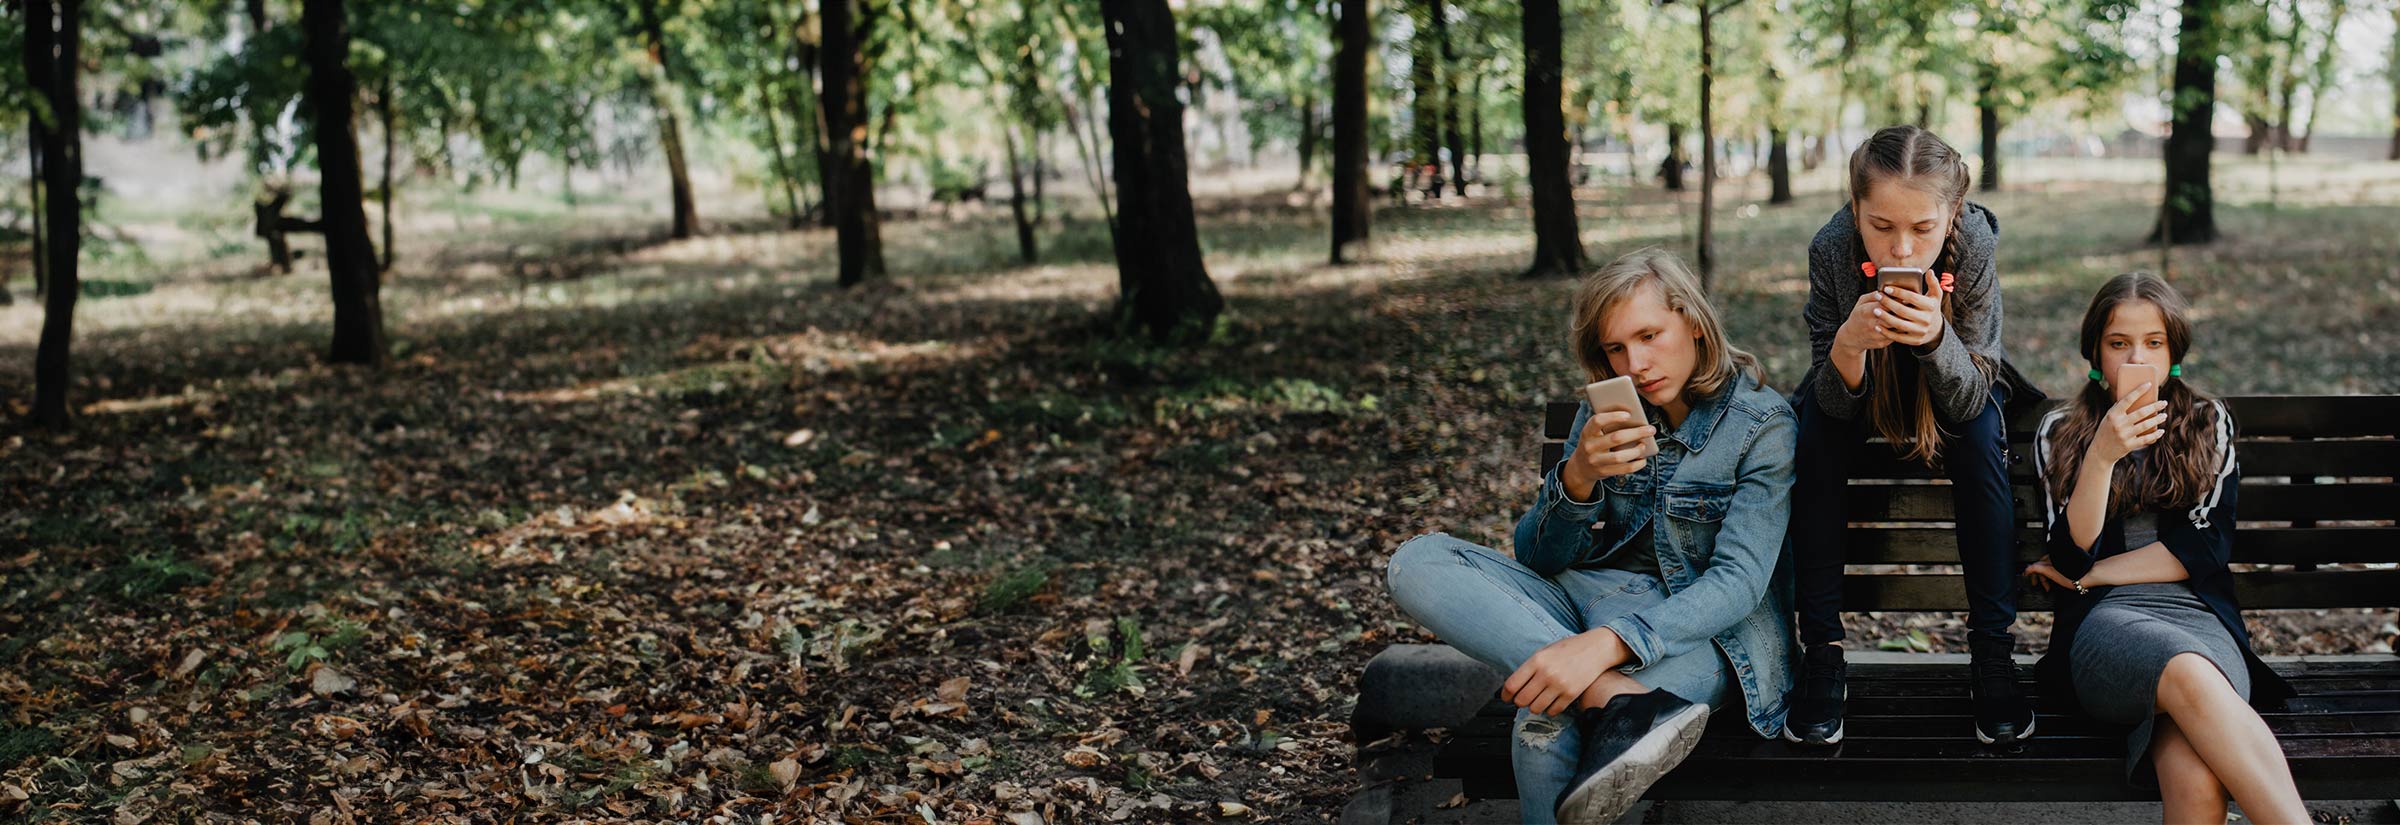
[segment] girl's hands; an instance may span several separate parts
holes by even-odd
[[[1893,342],[1882,320],[1880,313],[1882,301],[1877,293],[1869,292],[1858,299],[1848,317],[1836,333],[1836,344],[1862,353],[1887,347]]]
[[[2096,460],[2112,465],[2133,451],[2146,447],[2163,437],[2168,403],[2161,399],[2136,409],[2131,405],[2154,385],[2145,383],[2133,389],[2110,408],[2093,436],[2088,460]]]
[[[2071,591],[2074,587],[2074,582],[2066,577],[2052,565],[2046,556],[2025,568],[2023,573],[2031,584],[2041,586],[2046,590],[2053,586]]]
[[[1881,295],[1873,315],[1884,328],[1890,341],[1917,347],[1928,346],[1939,340],[1944,328],[1939,296],[1891,287],[1884,287],[1878,291]]]

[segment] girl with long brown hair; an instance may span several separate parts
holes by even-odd
[[[1881,435],[1904,460],[1942,467],[1953,484],[1958,552],[1965,572],[1976,736],[1985,743],[2012,743],[2034,734],[2035,716],[2017,691],[2013,665],[2016,571],[2004,407],[2040,399],[2006,362],[2001,340],[2001,291],[1995,263],[1999,223],[1992,211],[1965,199],[1971,179],[1960,153],[1932,133],[1913,125],[1882,128],[1853,152],[1849,166],[1849,201],[1819,230],[1810,247],[1810,293],[1805,312],[1813,359],[1795,402],[1800,423],[1792,541],[1802,658],[1784,736],[1795,743],[1830,744],[1842,740],[1846,676],[1840,619],[1842,578],[1849,538],[1846,493],[1853,463],[1868,451],[1867,437]],[[1881,267],[1919,267],[1938,273],[1938,281],[1915,290],[1878,286],[1876,272]]]
[[[2225,404],[2193,388],[2181,376],[2193,340],[2186,303],[2171,285],[2149,273],[2128,273],[2102,286],[2084,317],[2078,344],[2091,369],[2078,396],[2044,417],[2035,440],[2036,468],[2045,494],[2048,554],[2025,570],[2036,581],[2061,590],[2050,651],[2036,668],[2048,693],[2072,697],[2098,719],[2128,725],[2126,770],[2129,782],[2159,788],[2166,822],[2223,822],[2228,791],[2252,820],[2304,823],[2308,818],[2280,748],[2253,706],[2279,706],[2292,690],[2251,651],[2228,570],[2239,489],[2234,420]],[[2149,367],[2154,381],[2126,377],[2136,365]]]

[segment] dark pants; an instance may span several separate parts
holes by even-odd
[[[1945,432],[1942,459],[1953,486],[1957,541],[1968,599],[1970,637],[2008,637],[2016,612],[2015,518],[2009,477],[2004,415],[2006,384],[1997,385],[1980,414],[1966,423],[1941,421]],[[1848,538],[1846,496],[1852,461],[1865,450],[1889,447],[1864,443],[1872,428],[1863,412],[1855,421],[1836,420],[1822,409],[1811,386],[1800,390],[1798,451],[1791,527],[1799,632],[1804,645],[1842,641],[1841,588]],[[1820,380],[1840,380],[1828,374]]]

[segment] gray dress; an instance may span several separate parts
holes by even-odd
[[[2072,677],[2077,697],[2089,713],[2102,721],[2135,726],[2127,735],[2126,769],[2128,782],[2141,787],[2157,786],[2149,751],[2158,716],[2155,704],[2156,684],[2168,661],[2185,652],[2198,653],[2217,666],[2246,701],[2251,693],[2250,677],[2241,648],[2219,619],[2185,582],[2122,585],[2112,588],[2091,610],[2077,632],[2071,656]],[[2133,551],[2157,541],[2157,515],[2141,512],[2124,519],[2125,546]]]

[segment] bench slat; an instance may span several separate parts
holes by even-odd
[[[2359,483],[2298,485],[2245,483],[2241,485],[2240,517],[2245,521],[2332,520],[2389,520],[2400,513],[2400,483]],[[1894,484],[1886,485],[1852,485],[1844,498],[1851,521],[1903,522],[1908,521],[1950,521],[1953,517],[1952,494],[1948,484]],[[2041,490],[2028,484],[2014,487],[2017,516],[2031,524],[2043,517]]]
[[[2270,571],[2234,573],[2236,600],[2245,609],[2388,607],[2400,589],[2400,570],[2346,570],[2338,571]],[[1843,581],[1845,611],[1964,611],[1966,607],[1962,576],[1946,574],[1846,574]],[[2054,609],[2050,594],[2037,588],[2022,588],[2019,593],[2020,611],[2045,611]]]
[[[2274,564],[2400,563],[2400,528],[2302,528],[2245,526],[2238,530],[2233,559],[2237,563]],[[1956,530],[1950,527],[1852,527],[1849,531],[1847,564],[1958,564]],[[2042,530],[2029,528],[2018,532],[2018,558],[2028,564],[2044,555]]]

